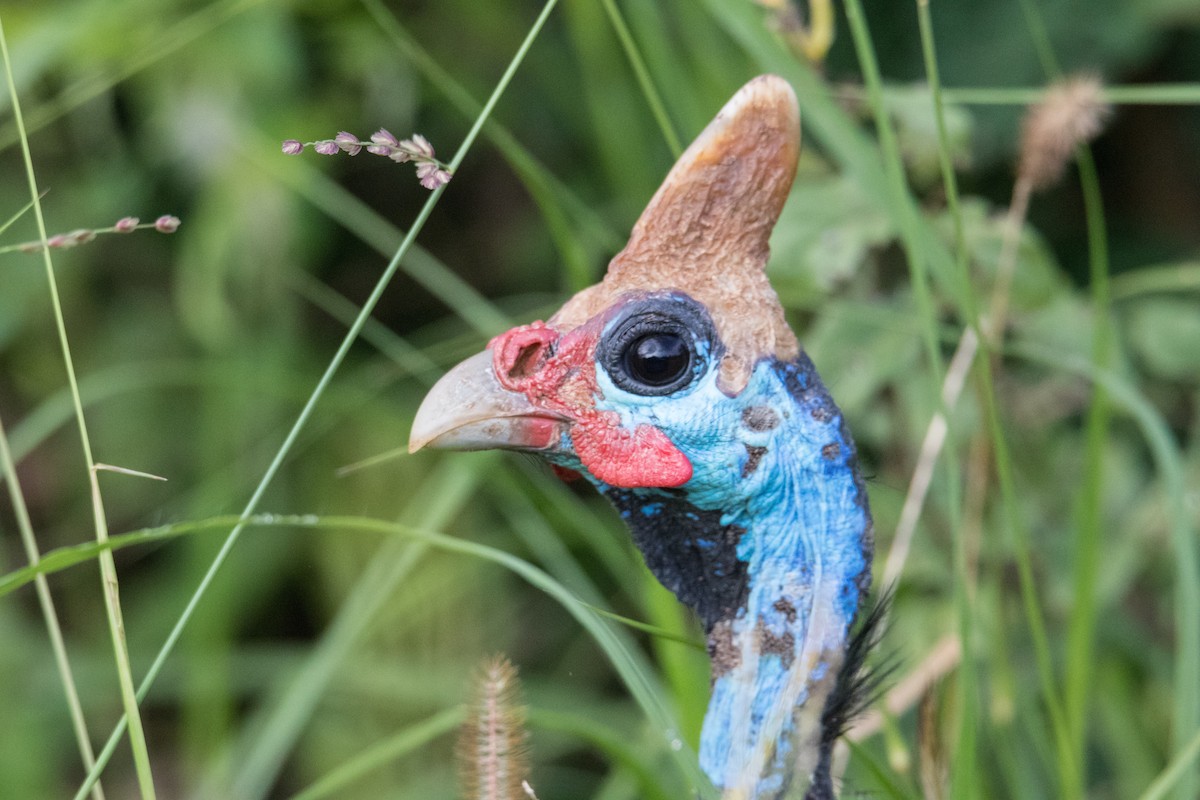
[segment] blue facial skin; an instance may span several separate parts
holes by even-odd
[[[684,602],[695,609],[708,635],[713,667],[713,690],[701,737],[700,764],[717,788],[744,788],[754,800],[773,800],[804,784],[807,798],[833,797],[827,762],[832,739],[821,732],[821,714],[836,677],[854,618],[870,582],[872,526],[854,447],[839,412],[806,355],[788,363],[766,358],[757,364],[746,387],[734,398],[717,388],[717,345],[702,339],[696,342],[695,378],[686,386],[667,396],[643,396],[618,388],[602,368],[597,368],[597,408],[616,412],[629,430],[642,423],[657,426],[691,462],[694,476],[679,489],[620,489],[589,478],[616,504],[653,572]],[[554,460],[588,474],[568,451]]]

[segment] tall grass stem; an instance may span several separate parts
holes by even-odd
[[[46,576],[38,575],[35,579],[36,594],[50,641],[60,682],[63,688],[78,748],[85,770],[93,769],[95,756],[57,613]],[[0,468],[7,484],[19,531],[29,564],[34,567],[39,563],[41,556],[4,427],[0,421]],[[98,781],[92,792],[92,800],[105,800],[102,785]]]
[[[148,749],[135,695],[119,596],[119,584],[114,560],[110,551],[105,550],[99,555],[99,560],[106,614],[110,631],[122,702],[129,728],[130,740],[140,793],[144,800],[154,800],[155,792]],[[71,394],[91,492],[95,538],[100,544],[108,538],[107,524],[82,403],[79,392],[65,321],[49,248],[43,246],[42,255],[61,352]],[[0,20],[0,50],[3,56],[8,89],[19,139],[38,232],[41,241],[45,243],[48,237],[31,152],[12,69],[12,65],[2,20]],[[92,766],[93,773],[99,766],[98,762]]]

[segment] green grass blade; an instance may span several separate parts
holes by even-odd
[[[953,223],[956,274],[959,278],[959,294],[968,324],[975,326],[978,337],[978,312],[970,283],[970,256],[963,227],[957,180],[950,155],[944,105],[928,0],[917,0],[918,20],[927,80],[931,88],[938,141],[939,164],[949,212]],[[959,701],[958,735],[952,767],[951,785],[956,796],[973,796],[976,792],[978,777],[976,738],[979,710],[975,661],[967,656],[958,672],[959,678],[955,685]],[[953,540],[953,558],[956,576],[954,591],[958,617],[958,629],[962,650],[966,655],[975,652],[974,643],[975,614],[972,606],[965,527],[958,524]]]
[[[228,792],[213,787],[212,795],[225,794],[245,800],[267,796],[283,765],[341,665],[397,587],[422,559],[427,548],[423,544],[394,538],[385,542],[370,560],[370,566],[357,581],[303,666],[278,696],[251,718],[245,727],[246,733],[233,747],[232,754],[237,762]],[[475,469],[442,469],[432,474],[420,495],[431,500],[415,508],[412,523],[423,529],[440,529],[468,502],[481,477]]]
[[[587,203],[536,159],[507,128],[493,119],[485,129],[485,134],[521,179],[540,209],[563,260],[571,288],[578,290],[595,280],[589,254],[609,255],[624,246],[624,239]],[[394,13],[386,8],[380,0],[362,0],[364,6],[405,57],[409,59],[465,118],[474,119],[482,106],[465,88],[432,57],[408,31]],[[576,221],[578,231],[572,229],[570,218]]]
[[[1184,746],[1163,772],[1139,798],[1139,800],[1163,800],[1174,787],[1178,783],[1184,778],[1189,770],[1194,770],[1197,762],[1200,762],[1200,730],[1197,730],[1191,741]]]
[[[363,306],[359,315],[338,348],[244,509],[241,517],[245,519],[252,515],[298,438],[376,305],[447,187],[443,184],[432,192]],[[163,645],[138,689],[139,701],[148,692],[195,610],[221,566],[225,562],[245,527],[243,522],[233,527]],[[495,106],[558,0],[548,0],[478,118],[449,164],[450,172],[456,172],[477,137],[482,126]],[[118,725],[97,760],[97,768],[90,772],[76,796],[80,800],[94,782],[114,749],[122,726],[130,723],[131,714],[127,714]]]
[[[1074,537],[1073,610],[1068,623],[1064,683],[1064,707],[1068,730],[1074,749],[1073,757],[1081,774],[1086,774],[1086,748],[1089,700],[1092,694],[1095,631],[1098,613],[1096,591],[1103,544],[1103,479],[1110,424],[1109,402],[1104,386],[1094,386],[1086,423],[1086,447],[1084,457],[1084,473],[1077,506]],[[1083,192],[1089,247],[1090,289],[1094,322],[1092,358],[1098,369],[1107,369],[1112,361],[1115,333],[1112,321],[1106,226],[1098,176],[1090,151],[1080,146],[1077,157]]]
[[[1200,84],[1167,84],[1163,85],[1107,86],[1101,90],[1100,100],[1111,105],[1200,105]],[[943,90],[947,101],[963,105],[1012,105],[1023,106],[1035,104],[1044,96],[1044,89],[1035,87],[958,87]]]
[[[1200,617],[1200,533],[1187,507],[1184,464],[1170,428],[1150,402],[1123,379],[1091,362],[1080,362],[1035,344],[1022,343],[1011,348],[1012,352],[1039,363],[1045,363],[1084,376],[1104,389],[1115,407],[1127,412],[1139,426],[1154,458],[1155,464],[1164,486],[1176,577],[1175,583],[1174,614],[1177,635],[1172,701],[1175,712],[1172,736],[1177,752],[1183,752],[1200,726],[1200,627],[1195,623]],[[1191,764],[1177,782],[1176,797],[1191,798],[1189,783],[1195,778],[1196,764]]]
[[[663,103],[660,95],[654,84],[639,50],[621,13],[614,0],[602,0],[602,4],[625,53],[642,92],[673,156],[677,158],[683,153],[683,147]]]
[[[637,780],[639,791],[638,797],[647,800],[676,800],[663,787],[656,763],[647,763],[646,755],[638,750],[635,743],[631,743],[626,735],[607,726],[586,715],[535,707],[528,709],[528,721],[531,728],[565,733],[587,741],[607,755],[611,761],[623,767]]]
[[[95,763],[95,757],[75,678],[70,664],[60,623],[48,582],[43,574],[34,578],[38,600],[54,655],[55,662],[66,700],[77,745],[85,770],[91,770]],[[17,520],[18,528],[29,564],[36,566],[41,557],[23,492],[21,488],[6,433],[0,421],[0,467],[8,486],[10,498]],[[93,788],[93,800],[104,800],[104,791],[98,782]]]
[[[355,758],[341,765],[293,796],[291,800],[319,800],[336,794],[364,775],[420,748],[452,731],[461,724],[465,716],[463,707],[447,709],[409,727],[367,749]]]
[[[634,698],[662,737],[661,742],[690,783],[707,800],[717,800],[714,790],[699,768],[695,755],[679,738],[678,728],[670,712],[662,701],[662,690],[603,618],[545,572],[517,557],[495,548],[436,532],[375,519],[342,516],[286,515],[227,516],[136,531],[111,537],[108,541],[57,549],[48,553],[39,564],[0,576],[0,597],[32,581],[36,575],[49,574],[95,558],[98,553],[209,531],[221,530],[235,520],[242,530],[249,528],[293,528],[386,535],[419,542],[444,551],[481,559],[507,569],[552,598],[578,622],[597,643],[613,665]]]
[[[99,562],[107,616],[122,702],[127,720],[140,794],[144,800],[152,800],[156,796],[147,744],[135,696],[119,595],[119,585],[115,564],[110,551],[100,552]],[[103,542],[109,535],[89,436],[78,387],[65,321],[49,248],[44,246],[42,254],[62,357],[70,389],[91,492],[95,535],[98,542]],[[13,75],[7,40],[0,20],[0,52],[3,56],[8,90],[22,152],[31,199],[40,240],[44,243],[48,237],[27,134]],[[96,772],[97,763],[91,771]]]
[[[54,99],[32,110],[25,125],[26,132],[34,132],[108,91],[121,82],[143,71],[204,36],[231,19],[267,1],[265,0],[218,0],[200,8],[148,40],[153,43],[132,53],[126,62],[114,71],[89,74],[73,83]],[[20,141],[21,135],[14,123],[0,128],[0,151]]]

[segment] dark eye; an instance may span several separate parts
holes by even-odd
[[[649,387],[660,388],[674,384],[686,375],[691,366],[692,354],[688,343],[680,336],[672,332],[646,334],[632,342],[625,352],[624,365],[630,378]]]
[[[706,364],[719,360],[721,354],[709,316],[701,306],[681,293],[661,293],[628,300],[621,315],[614,319],[598,344],[597,358],[616,387],[624,391],[645,397],[672,395],[689,387],[704,370]]]

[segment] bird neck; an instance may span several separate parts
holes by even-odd
[[[837,687],[854,619],[869,585],[872,544],[871,521],[854,447],[839,412],[806,356],[794,362],[761,365],[741,402],[740,425],[724,445],[745,451],[738,462],[739,492],[716,503],[712,486],[677,490],[605,490],[626,521],[651,570],[680,600],[695,610],[705,628],[712,665],[713,691],[701,738],[700,765],[727,799],[768,800],[785,797],[833,798],[828,759],[836,733],[826,722],[827,706]]]

